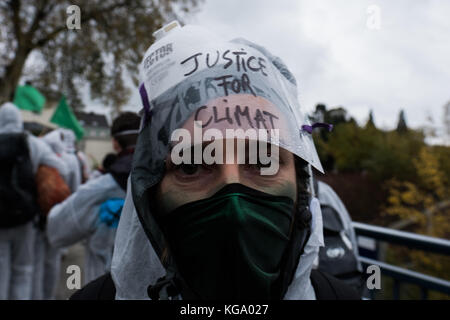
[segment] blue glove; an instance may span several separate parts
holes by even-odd
[[[120,219],[121,213],[124,203],[124,199],[117,198],[109,199],[101,204],[99,213],[100,223],[105,223],[108,227],[113,228],[117,228]]]

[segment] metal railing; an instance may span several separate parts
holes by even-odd
[[[357,235],[372,238],[378,241],[384,241],[393,244],[404,245],[411,249],[417,249],[445,255],[450,255],[450,241],[443,239],[432,237],[386,228],[356,222],[352,222]],[[365,268],[370,265],[378,265],[383,274],[394,279],[393,293],[394,299],[400,299],[400,287],[401,283],[407,283],[414,284],[420,287],[422,299],[428,299],[428,290],[432,290],[444,293],[450,296],[450,281],[434,277],[410,270],[365,257],[360,256],[359,260]],[[370,293],[373,299],[373,292],[371,289]]]

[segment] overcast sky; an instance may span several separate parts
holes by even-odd
[[[283,60],[296,77],[299,84],[301,106],[307,111],[312,111],[317,103],[324,103],[329,107],[344,106],[362,125],[367,120],[369,109],[373,109],[376,125],[387,129],[395,127],[400,108],[405,109],[408,124],[414,128],[423,125],[427,116],[431,115],[438,124],[442,120],[443,105],[450,101],[450,0],[415,1],[405,0],[371,0],[320,1],[312,0],[206,0],[200,12],[189,19],[190,23],[204,26],[213,31],[231,37],[243,37],[264,46]],[[130,103],[131,109],[140,108],[141,103],[136,89]]]

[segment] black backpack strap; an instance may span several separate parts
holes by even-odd
[[[311,282],[315,292],[317,300],[360,300],[361,298],[355,290],[344,282],[326,273],[319,270],[312,270],[311,275]]]
[[[10,228],[22,225],[34,219],[38,210],[38,205],[36,200],[37,192],[35,180],[35,174],[33,171],[28,142],[26,133],[4,133],[0,135],[0,196],[0,228]]]
[[[108,273],[92,281],[85,286],[81,289],[75,292],[68,300],[115,300],[116,291],[114,283],[110,273]]]

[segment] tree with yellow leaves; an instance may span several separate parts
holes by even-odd
[[[445,175],[440,169],[438,160],[429,147],[424,147],[420,150],[418,159],[413,159],[414,166],[417,171],[417,180],[415,183],[408,181],[400,181],[393,179],[387,182],[387,186],[389,190],[388,205],[385,211],[387,214],[397,216],[401,219],[411,220],[416,226],[416,232],[436,237],[447,238],[450,236],[450,194]]]
[[[413,160],[414,167],[417,171],[417,181],[413,182],[409,181],[400,181],[393,179],[387,182],[387,186],[389,191],[388,204],[384,212],[388,215],[392,215],[412,223],[414,232],[441,238],[450,238],[450,198],[449,185],[446,176],[441,170],[437,156],[433,153],[433,149],[426,146],[420,150],[418,158]],[[402,257],[406,257],[408,261],[407,265],[414,264],[414,269],[429,274],[443,278],[449,278],[450,262],[450,257],[433,255],[426,252],[406,249],[397,248],[394,255],[397,259]]]

